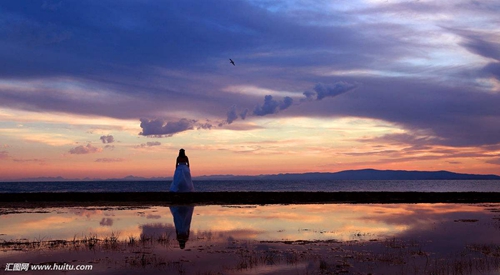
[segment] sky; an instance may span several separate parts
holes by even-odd
[[[496,1],[445,0],[441,1],[348,0],[314,1],[223,0],[215,1],[70,1],[0,1],[0,180],[61,176],[69,179],[173,176],[178,149],[183,148],[190,159],[192,176],[228,174],[247,175],[337,171],[368,168],[436,171],[445,170],[463,173],[500,174],[500,3]]]

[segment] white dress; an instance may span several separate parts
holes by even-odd
[[[194,192],[194,186],[192,181],[189,167],[184,163],[179,163],[179,164],[176,169],[174,174],[173,181],[170,187],[170,192]]]

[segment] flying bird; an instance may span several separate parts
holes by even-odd
[[[233,60],[231,59],[229,59],[231,64],[234,66],[235,66],[235,64]]]

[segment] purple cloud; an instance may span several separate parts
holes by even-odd
[[[490,160],[486,161],[486,163],[498,165],[500,165],[500,157]]]
[[[247,115],[249,110],[247,109],[249,108],[245,108],[239,115],[242,120],[246,120],[245,119]]]
[[[151,120],[142,118],[140,126],[143,129],[140,135],[149,136],[159,136],[163,135],[170,136],[177,133],[185,131],[194,129],[194,126],[197,120],[190,120],[183,118],[176,122],[166,122],[161,119],[157,119]]]
[[[71,149],[69,151],[70,154],[87,154],[98,153],[102,151],[102,149],[97,147],[92,146],[90,143],[85,146],[81,145]]]
[[[329,86],[321,84],[317,84],[314,88],[317,100],[321,100],[325,98],[326,97],[334,97],[347,92],[356,88],[356,85],[345,82],[337,82],[332,85],[334,86]],[[312,97],[311,96],[311,92],[304,92],[304,95],[308,98]]]
[[[161,142],[156,141],[154,142],[149,142],[140,144],[142,145],[137,146],[137,148],[143,148],[147,147],[160,146],[161,144]]]
[[[264,116],[270,114],[274,114],[291,106],[293,102],[292,98],[287,96],[281,101],[274,100],[272,96],[270,95],[266,95],[264,99],[264,103],[261,105],[256,106],[253,112],[254,115],[260,116]]]
[[[238,118],[237,112],[236,109],[236,105],[233,105],[229,110],[227,113],[227,117],[226,121],[229,125],[230,124],[235,120]]]
[[[105,136],[101,136],[100,138],[103,143],[113,143],[114,141],[114,137],[112,135],[109,135]]]

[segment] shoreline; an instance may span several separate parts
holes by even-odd
[[[138,206],[145,205],[223,205],[240,204],[244,205],[251,204],[263,205],[268,204],[369,204],[373,203],[380,204],[421,203],[500,203],[500,192],[494,192],[204,192],[182,193],[158,192],[98,192],[94,193],[82,192],[48,193],[41,192],[39,193],[2,193],[0,199],[0,207],[45,207],[99,205],[133,205]]]

